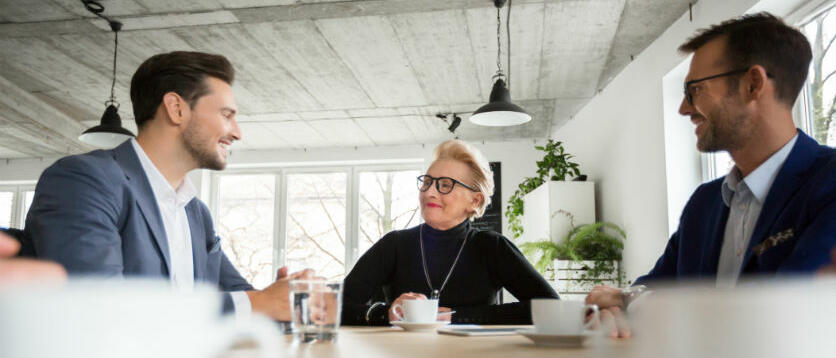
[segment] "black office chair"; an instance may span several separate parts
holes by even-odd
[[[16,256],[19,257],[25,257],[32,258],[36,257],[33,243],[31,239],[26,232],[22,230],[13,228],[0,228],[0,232],[1,231],[7,234],[18,241],[21,245],[21,249]]]

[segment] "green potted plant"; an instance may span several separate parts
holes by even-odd
[[[570,160],[573,156],[565,152],[562,142],[549,139],[545,146],[535,146],[535,149],[545,152],[543,159],[536,162],[537,166],[537,176],[531,177],[527,177],[519,184],[518,188],[509,199],[505,214],[508,220],[509,227],[511,231],[513,238],[518,238],[524,231],[521,218],[524,213],[524,196],[533,191],[543,184],[548,181],[564,181],[571,176],[578,177],[586,177],[581,175],[578,164]]]
[[[619,269],[618,264],[622,258],[623,242],[626,238],[626,233],[621,227],[609,222],[597,222],[574,227],[573,218],[569,212],[560,212],[568,217],[573,228],[560,242],[555,242],[549,239],[521,244],[520,247],[525,255],[534,262],[535,268],[548,279],[557,280],[559,291],[577,293],[583,293],[576,287],[585,287],[590,288],[594,285],[605,283],[616,283],[620,286],[624,281],[623,273]]]

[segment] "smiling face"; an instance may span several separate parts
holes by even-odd
[[[447,194],[440,194],[434,184],[427,190],[418,194],[423,218],[426,223],[437,230],[447,230],[461,223],[471,215],[481,203],[482,193],[472,191],[460,185],[456,184],[451,192]],[[433,177],[450,177],[475,188],[475,183],[472,182],[470,170],[466,164],[455,160],[443,159],[434,162],[428,169],[426,174]]]
[[[209,89],[209,93],[199,98],[193,108],[189,109],[190,116],[188,124],[181,134],[182,143],[187,151],[197,163],[197,167],[214,170],[221,170],[226,167],[228,156],[228,147],[236,140],[241,140],[241,133],[235,118],[237,109],[231,87],[228,83],[213,77],[206,77],[206,83]]]
[[[680,114],[688,116],[696,126],[697,146],[700,151],[707,152],[713,152],[722,150],[731,151],[741,148],[752,132],[752,124],[747,113],[738,87],[729,87],[730,79],[726,76],[695,83],[688,88],[693,96],[693,104],[689,104],[684,98],[680,107]],[[725,38],[721,37],[707,43],[694,52],[686,82],[707,77],[734,70],[724,61],[725,43]],[[737,74],[738,79],[746,74]]]

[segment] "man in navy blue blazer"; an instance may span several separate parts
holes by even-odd
[[[829,252],[836,244],[836,159],[834,149],[821,145],[795,127],[791,111],[806,78],[811,56],[810,46],[804,35],[768,13],[759,13],[727,21],[700,31],[679,48],[682,53],[693,53],[680,111],[696,125],[697,147],[702,152],[728,151],[735,165],[727,176],[698,186],[683,210],[678,229],[669,240],[662,255],[650,272],[636,280],[635,285],[652,285],[655,281],[712,280],[720,287],[733,287],[741,277],[766,277],[804,275],[810,274],[829,262]],[[585,299],[604,308],[602,315],[619,323],[610,331],[611,335],[629,336],[629,330],[620,318],[630,296],[643,288],[636,286],[626,292],[612,287],[598,286]]]
[[[38,183],[32,205],[27,217],[25,231],[33,242],[35,255],[62,264],[69,274],[120,277],[136,276],[169,279],[176,290],[192,290],[196,282],[207,282],[226,292],[223,309],[241,314],[257,311],[279,320],[289,320],[288,279],[311,275],[306,271],[288,276],[286,268],[279,271],[278,280],[263,290],[255,290],[238,272],[224,254],[207,206],[196,197],[196,190],[186,176],[189,171],[200,168],[223,170],[227,164],[228,146],[242,137],[235,118],[237,109],[231,88],[234,76],[233,66],[223,56],[194,52],[173,52],[153,56],[140,65],[131,81],[131,98],[139,135],[110,150],[98,150],[61,159],[44,171]]]

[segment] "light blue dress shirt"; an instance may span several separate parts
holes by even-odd
[[[718,287],[735,287],[742,270],[743,259],[767,195],[777,175],[790,153],[798,137],[797,133],[791,140],[743,179],[736,165],[725,178],[722,185],[722,198],[725,204],[730,210],[725,229],[723,243],[717,269],[717,279],[716,283]]]

